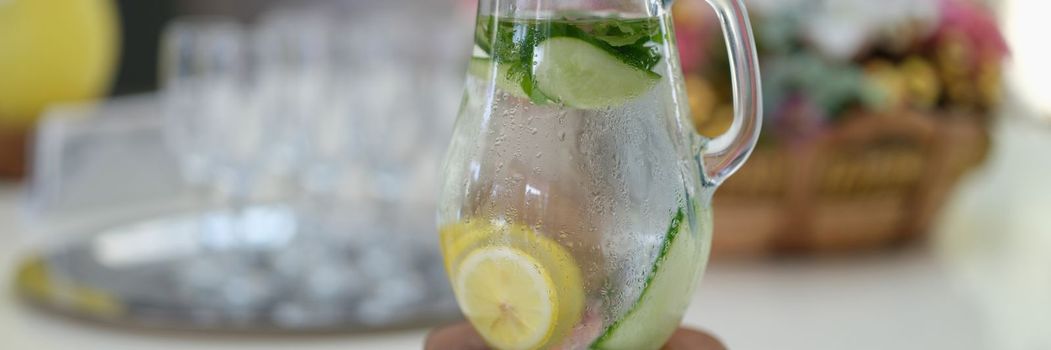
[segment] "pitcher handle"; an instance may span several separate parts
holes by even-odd
[[[758,56],[748,13],[743,0],[706,0],[714,9],[720,21],[727,44],[733,86],[734,118],[731,128],[728,132],[709,141],[703,153],[708,180],[715,185],[721,184],[741,167],[751,154],[758,140],[762,124],[762,96]]]

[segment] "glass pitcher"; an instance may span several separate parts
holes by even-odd
[[[696,134],[691,123],[668,0],[481,0],[464,99],[444,166],[438,217],[445,266],[463,313],[488,344],[497,349],[658,349],[677,328],[708,258],[712,227],[711,200],[714,190],[747,159],[759,136],[761,114],[759,70],[748,16],[742,0],[708,0],[722,21],[733,69],[736,114],[729,133],[711,140]]]

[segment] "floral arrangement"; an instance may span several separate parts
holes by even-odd
[[[764,144],[783,143],[806,139],[858,111],[874,113],[892,113],[905,110],[935,115],[939,112],[965,112],[985,117],[999,101],[1001,64],[1009,51],[993,17],[983,6],[967,0],[750,0],[749,4],[764,76],[764,105],[767,121],[763,136]],[[728,128],[732,118],[730,83],[722,34],[703,0],[682,0],[676,6],[676,25],[691,104],[698,129],[706,135],[719,135]]]

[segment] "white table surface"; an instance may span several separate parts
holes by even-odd
[[[903,251],[859,257],[795,261],[715,262],[709,269],[688,312],[685,324],[715,332],[732,349],[820,350],[825,349],[884,350],[888,349],[1021,350],[1051,350],[1051,243],[1051,150],[1051,128],[1012,119],[1001,128],[997,147],[986,169],[969,178],[949,207],[933,243]],[[419,349],[427,330],[418,330],[365,335],[302,337],[203,336],[181,333],[159,333],[107,328],[44,314],[20,304],[11,293],[9,277],[24,240],[18,229],[18,186],[0,186],[0,224],[7,229],[0,234],[0,273],[4,274],[0,287],[0,349],[138,349]]]

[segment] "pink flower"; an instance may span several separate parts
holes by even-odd
[[[953,33],[959,33],[963,35],[969,47],[973,48],[981,56],[991,55],[998,60],[1009,54],[1009,47],[1000,30],[997,22],[988,9],[972,1],[964,0],[942,0],[940,4],[942,14],[941,19],[934,37],[934,41],[940,41],[945,39]]]
[[[676,39],[679,45],[679,53],[684,72],[692,72],[698,67],[702,67],[707,59],[706,44],[708,36],[699,35],[696,31],[684,29],[680,26],[676,33]]]
[[[708,51],[712,49],[712,40],[720,39],[718,24],[710,13],[703,6],[703,2],[695,1],[689,5],[681,3],[676,7],[675,20],[675,35],[684,72],[693,72],[707,64],[707,60],[713,55]],[[700,6],[694,6],[698,2]]]

